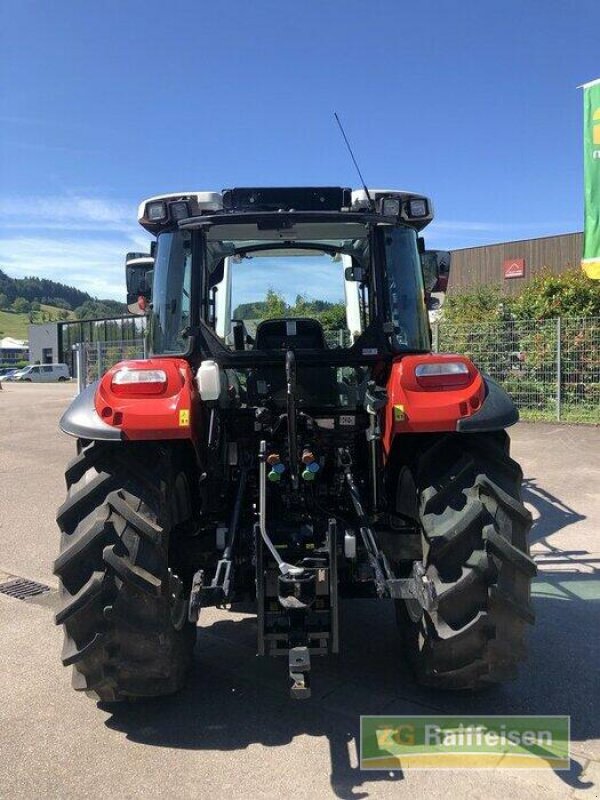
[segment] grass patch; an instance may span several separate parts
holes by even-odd
[[[0,311],[0,333],[1,337],[11,337],[17,339],[27,339],[29,322],[28,314],[18,314],[4,311]]]
[[[29,323],[29,313],[18,314],[6,311],[0,311],[0,338],[7,337],[24,340],[28,340],[28,329],[30,324],[39,324],[43,321],[38,317],[41,316],[34,311],[34,323]],[[42,304],[41,309],[48,321],[55,321],[60,319],[62,309],[47,305]],[[75,312],[69,312],[69,319],[75,319]]]
[[[600,425],[600,407],[572,404],[562,404],[561,409],[560,420],[557,420],[556,409],[519,409],[520,420],[528,422],[551,422],[589,424]]]

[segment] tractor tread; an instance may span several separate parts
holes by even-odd
[[[483,504],[476,498],[468,498],[465,507],[461,513],[451,509],[440,517],[436,515],[424,514],[422,519],[423,529],[430,548],[435,552],[437,558],[442,559],[448,550],[459,547],[467,549],[469,543],[476,535],[481,516],[484,512]]]
[[[83,449],[72,459],[68,462],[65,472],[65,481],[68,489],[74,484],[78,483],[88,470],[99,462],[106,452],[108,445],[101,443],[96,443],[95,446]]]
[[[63,533],[67,527],[75,527],[85,515],[86,508],[90,511],[98,507],[103,500],[108,488],[113,481],[113,475],[103,472],[98,474],[79,491],[72,491],[72,486],[68,497],[57,511],[57,524]]]
[[[99,648],[103,644],[105,637],[105,632],[99,632],[94,634],[92,639],[82,646],[78,646],[73,638],[66,636],[61,657],[63,665],[68,666],[76,664]]]
[[[510,562],[515,569],[530,577],[536,576],[537,568],[533,559],[528,555],[509,542],[496,531],[492,526],[488,526],[485,534],[486,550],[499,557],[506,562]]]
[[[478,487],[480,495],[487,494],[494,498],[508,513],[513,514],[516,518],[520,519],[523,525],[530,526],[532,522],[531,514],[523,504],[519,498],[513,497],[501,488],[498,484],[493,482],[486,475],[478,475],[475,484]]]
[[[129,524],[135,527],[137,533],[145,538],[153,544],[159,544],[162,534],[162,529],[157,525],[153,524],[147,519],[139,513],[135,511],[131,505],[127,502],[126,493],[122,490],[117,490],[109,495],[107,499],[107,505]]]
[[[107,507],[101,507],[84,519],[71,535],[66,538],[62,551],[53,563],[53,573],[62,579],[64,584],[67,576],[72,572],[80,572],[80,565],[88,561],[92,556],[93,551],[101,547],[103,541],[105,547],[111,539],[115,539],[116,534],[112,525],[109,521],[110,511]]]
[[[527,549],[526,538],[532,517],[521,501],[522,469],[509,457],[507,434],[443,435],[422,457],[415,469],[417,490],[420,494],[420,515],[423,532],[426,571],[437,591],[437,609],[424,612],[420,622],[414,623],[400,607],[399,615],[404,627],[406,651],[419,681],[429,686],[448,689],[482,689],[515,676],[518,663],[525,658],[524,638],[526,625],[535,621],[530,600],[530,584],[537,568]]]
[[[65,636],[62,659],[64,665],[73,667],[73,688],[104,702],[115,702],[132,697],[151,696],[173,693],[182,687],[191,664],[196,628],[187,621],[181,629],[174,627],[170,593],[169,539],[172,534],[169,489],[173,474],[171,452],[152,443],[112,445],[91,443],[67,466],[68,497],[58,511],[58,522],[62,532],[60,553],[53,566],[61,584],[62,605],[56,615],[57,624],[63,625]]]
[[[117,576],[125,583],[145,593],[155,596],[160,596],[162,584],[162,580],[144,569],[133,564],[128,558],[118,555],[115,551],[115,545],[104,548],[103,557],[106,564],[110,566]]]
[[[106,575],[102,572],[94,572],[86,584],[80,590],[75,596],[68,595],[66,600],[60,609],[56,612],[55,617],[56,624],[64,624],[74,616],[86,610],[92,602],[103,594]]]

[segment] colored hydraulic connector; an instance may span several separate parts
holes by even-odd
[[[270,465],[271,469],[267,475],[267,479],[272,482],[276,482],[280,481],[282,475],[286,469],[285,465],[281,462],[279,454],[275,453],[271,453],[266,460],[269,465]]]
[[[304,465],[304,468],[301,474],[302,479],[306,481],[312,481],[315,479],[316,475],[320,468],[319,464],[315,459],[313,452],[309,448],[304,448],[301,460]]]

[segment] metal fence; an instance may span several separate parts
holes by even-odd
[[[441,321],[432,324],[433,350],[439,352],[453,352],[468,355],[481,370],[499,382],[510,394],[519,408],[522,419],[593,423],[600,424],[600,317],[575,317],[541,321],[515,320],[474,324],[457,324]],[[76,346],[81,388],[96,380],[117,361],[145,357],[144,339],[128,341],[86,343]],[[328,347],[348,346],[346,332],[329,332],[326,338]]]
[[[530,320],[514,320],[475,324],[456,324],[443,321],[434,323],[432,330],[434,350],[441,352],[454,352],[468,355],[480,369],[502,384],[518,406],[522,419],[596,423],[600,423],[600,317],[573,317],[540,321]]]
[[[108,369],[121,360],[145,358],[145,344],[143,338],[126,341],[86,342],[72,346],[75,352],[76,369],[79,391],[100,378]]]

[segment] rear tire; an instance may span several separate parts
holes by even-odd
[[[133,697],[169,694],[181,689],[192,659],[196,628],[187,621],[187,590],[169,564],[169,545],[191,518],[189,492],[182,472],[177,472],[170,450],[149,442],[117,445],[96,442],[79,448],[79,452],[66,469],[67,497],[56,517],[62,533],[60,554],[53,568],[60,579],[62,604],[55,621],[64,627],[63,665],[73,665],[73,686],[107,703]]]
[[[426,573],[438,596],[437,609],[427,613],[404,601],[397,601],[398,618],[403,630],[406,650],[420,684],[445,689],[481,689],[515,677],[517,664],[525,658],[524,634],[527,624],[535,621],[530,602],[530,585],[537,568],[528,553],[527,535],[532,519],[521,499],[522,471],[509,456],[509,439],[505,432],[486,434],[450,434],[440,437],[418,460],[415,473]]]

